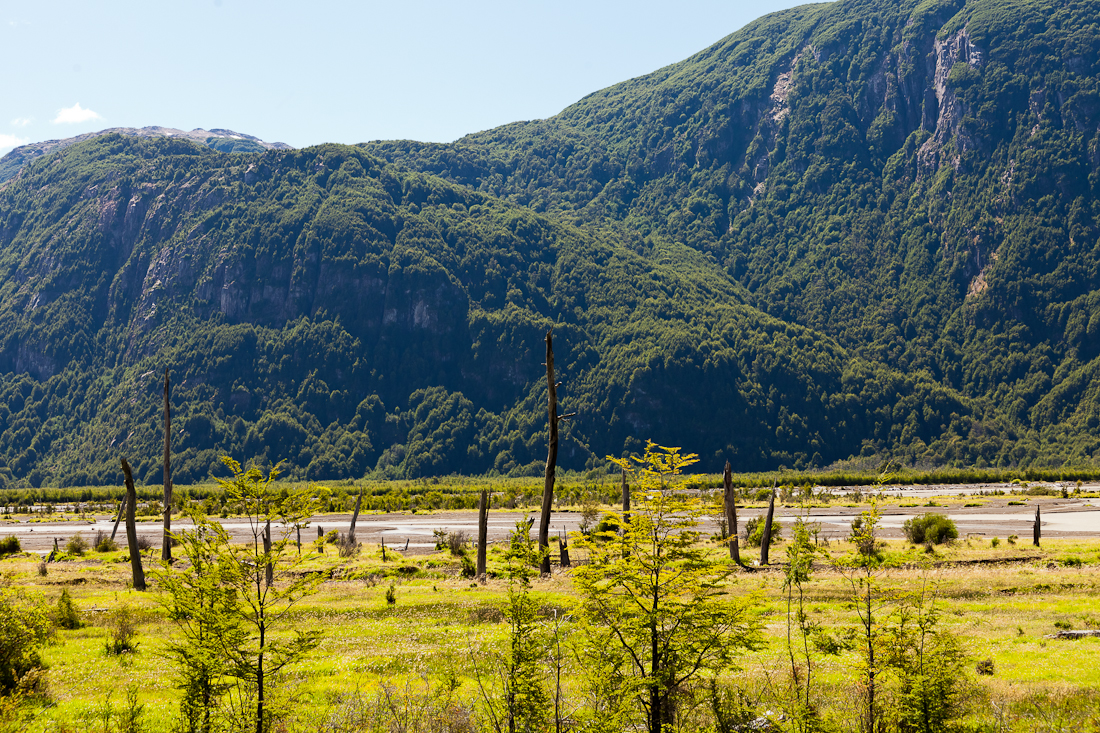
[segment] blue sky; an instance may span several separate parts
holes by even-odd
[[[548,117],[591,92],[686,58],[761,15],[802,3],[781,0],[645,2],[559,0],[552,2],[473,0],[464,3],[416,0],[400,3],[297,2],[238,0],[78,0],[15,0],[0,7],[0,155],[16,145],[115,127],[226,128],[299,147],[320,143],[402,138],[443,142],[509,122]]]

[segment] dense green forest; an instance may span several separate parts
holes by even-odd
[[[553,327],[564,409],[579,413],[564,429],[561,462],[582,469],[651,440],[698,449],[708,472],[730,459],[739,471],[822,466],[855,455],[889,455],[914,465],[994,466],[1095,465],[1100,419],[1100,4],[1085,2],[904,2],[891,5],[843,0],[768,15],[680,64],[590,95],[552,119],[500,127],[444,146],[403,141],[258,153],[215,149],[181,140],[102,136],[28,163],[0,191],[0,478],[7,485],[117,484],[117,456],[127,455],[142,481],[160,481],[160,389],[165,367],[172,372],[177,483],[205,480],[223,453],[284,465],[301,478],[537,472],[545,456],[544,334]]]

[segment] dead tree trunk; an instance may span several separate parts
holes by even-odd
[[[728,534],[730,558],[739,565],[742,565],[739,551],[738,528],[736,510],[736,496],[732,484],[732,475],[730,462],[726,461],[723,478],[724,490],[724,508]]]
[[[1040,507],[1036,506],[1035,516],[1033,530],[1033,542],[1034,546],[1039,547],[1040,545],[1041,531],[1041,520]]]
[[[324,554],[324,534],[322,526],[318,524],[317,528],[318,538],[317,547],[319,554]]]
[[[550,574],[550,562],[548,552],[548,537],[556,472],[556,464],[558,449],[558,420],[556,387],[553,361],[552,330],[546,333],[546,366],[548,393],[549,442],[538,537],[538,544],[541,555],[540,569],[543,574]]]
[[[125,458],[120,458],[121,464],[124,475],[126,488],[126,525],[127,541],[131,561],[133,586],[136,591],[144,591],[146,587],[140,552],[138,545],[135,519],[136,491],[133,480],[131,468]]]
[[[760,565],[767,565],[769,561],[769,552],[774,514],[775,488],[773,487],[770,497],[768,510],[762,536]]]
[[[273,584],[273,567],[271,553],[272,546],[271,539],[271,524],[269,519],[266,524],[263,536],[264,559],[265,565],[265,581],[268,588]]]
[[[489,493],[487,488],[483,488],[480,495],[479,506],[478,529],[478,538],[476,568],[476,574],[478,578],[482,578],[486,575],[487,555],[487,522],[489,503]]]
[[[560,536],[559,548],[560,546],[560,563],[562,568],[570,567],[571,563],[569,554],[567,537],[566,537],[564,530]]]
[[[163,474],[164,487],[163,498],[164,506],[162,548],[162,561],[171,562],[171,548],[172,544],[171,531],[172,487],[170,464],[171,438],[170,415],[170,388],[169,373],[166,368],[164,382],[164,441]]]
[[[624,525],[630,523],[631,501],[631,495],[629,485],[627,481],[626,470],[622,468],[621,477],[621,484],[622,506]]]
[[[127,503],[125,494],[120,502],[120,506],[112,532],[111,537],[112,542],[114,541],[116,536],[118,527],[123,515]]]
[[[353,546],[355,543],[355,536],[357,519],[360,512],[363,493],[363,488],[362,486],[357,497],[355,506],[349,529],[349,541]]]

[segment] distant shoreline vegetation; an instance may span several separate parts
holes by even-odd
[[[1100,468],[1025,469],[1021,470],[968,469],[915,470],[902,468],[890,474],[886,486],[876,487],[883,474],[872,471],[772,472],[732,474],[732,484],[739,489],[765,489],[774,486],[788,489],[792,495],[807,488],[871,490],[889,493],[892,487],[995,484],[1007,488],[1007,493],[1052,495],[1060,492],[1059,483],[1072,493],[1079,483],[1100,480]],[[396,511],[475,510],[480,489],[491,489],[494,509],[520,509],[538,506],[543,485],[541,479],[451,475],[434,478],[321,482],[331,493],[322,508],[325,513],[351,512],[360,489],[364,490],[363,511]],[[31,506],[69,505],[73,511],[78,504],[113,506],[123,493],[122,486],[18,488],[0,490],[0,506],[22,511]],[[561,472],[555,499],[559,506],[576,508],[588,502],[614,506],[621,498],[618,473]],[[204,503],[204,512],[216,516],[226,510],[218,483],[212,482],[173,487],[181,506],[189,502]],[[139,516],[161,517],[162,485],[139,485],[136,492],[145,506],[139,508]],[[686,474],[681,485],[683,489],[712,490],[722,486],[720,474]],[[299,484],[303,482],[282,476],[276,483]],[[1056,486],[1030,487],[1031,482]]]

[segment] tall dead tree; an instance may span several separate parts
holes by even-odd
[[[549,439],[548,455],[545,472],[545,479],[538,538],[538,544],[541,556],[540,571],[545,574],[550,574],[549,543],[549,530],[556,473],[556,463],[558,451],[558,424],[560,420],[570,418],[574,413],[558,416],[557,387],[560,383],[555,381],[552,340],[552,329],[546,333],[546,362],[548,393]]]
[[[119,506],[119,508],[113,528],[111,536],[111,541],[114,542],[119,524],[123,516],[127,502],[125,494]]]
[[[732,483],[731,463],[726,461],[723,477],[724,493],[723,497],[724,503],[724,510],[728,533],[730,558],[739,565],[743,565],[739,553],[738,527],[736,509],[736,497]]]
[[[140,552],[138,545],[135,518],[136,494],[131,468],[125,458],[120,458],[121,464],[124,475],[126,490],[125,504],[126,508],[126,515],[125,522],[128,547],[131,561],[133,586],[136,591],[144,591],[146,587]]]
[[[360,491],[357,497],[354,510],[349,529],[349,541],[353,546],[355,543],[356,523],[360,512],[362,499],[363,495],[364,487],[361,487]]]
[[[478,524],[478,536],[476,568],[476,574],[478,578],[484,578],[486,573],[487,559],[487,522],[489,503],[489,493],[488,488],[483,488],[480,494]]]
[[[1040,507],[1036,506],[1035,516],[1033,528],[1033,542],[1034,546],[1039,547],[1040,545],[1041,531],[1041,520]]]
[[[761,543],[761,551],[760,564],[763,566],[769,564],[769,552],[774,514],[774,507],[776,491],[774,485],[773,487],[769,502],[769,506],[763,531]]]
[[[170,562],[172,541],[171,534],[172,486],[170,464],[171,442],[170,411],[170,388],[169,373],[166,368],[164,380],[164,441],[163,474],[164,485],[163,500],[163,511],[162,561]]]

